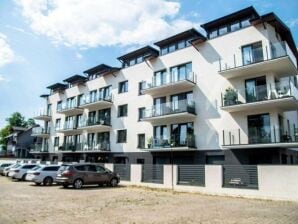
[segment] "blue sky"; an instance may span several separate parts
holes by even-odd
[[[44,101],[38,96],[44,93],[48,93],[46,86],[62,80],[74,74],[80,74],[87,69],[101,63],[119,66],[119,62],[115,58],[133,49],[151,43],[164,37],[192,27],[198,27],[203,23],[245,7],[253,5],[261,15],[273,11],[291,28],[296,44],[298,43],[298,0],[278,0],[272,1],[250,0],[212,0],[208,1],[198,0],[173,1],[153,0],[86,0],[82,1],[76,0],[0,0],[0,127],[4,126],[5,120],[12,112],[19,111],[27,117],[32,117],[35,111],[44,106]]]

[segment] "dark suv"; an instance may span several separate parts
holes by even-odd
[[[84,185],[91,185],[98,184],[99,186],[106,185],[116,187],[120,181],[120,176],[117,174],[107,169],[102,166],[95,164],[63,164],[58,171],[57,174],[56,182],[61,185],[65,188],[72,184],[75,189],[80,189]]]

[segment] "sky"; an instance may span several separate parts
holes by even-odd
[[[75,74],[80,74],[87,69],[103,63],[115,66],[121,66],[116,58],[132,50],[143,46],[193,27],[202,31],[199,25],[249,6],[254,6],[260,15],[273,11],[286,23],[291,30],[296,44],[298,44],[298,0],[276,0],[272,1],[258,0],[174,0],[48,0],[0,0],[0,128],[6,124],[5,119],[14,112],[19,111],[28,118],[33,116],[40,108],[45,107],[45,100],[38,96],[49,92],[46,87],[62,80]]]

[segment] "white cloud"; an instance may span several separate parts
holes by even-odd
[[[55,44],[63,44],[67,46],[77,46],[81,48],[85,48],[101,46],[120,45],[146,44],[164,37],[171,34],[179,32],[198,25],[188,20],[178,16],[181,4],[173,0],[96,0],[20,0],[15,0],[22,10],[22,14],[29,23],[34,32],[49,37]]]
[[[7,64],[12,62],[14,60],[15,56],[14,52],[13,51],[8,43],[7,37],[4,34],[0,33],[0,67],[1,67]]]
[[[82,59],[84,57],[79,53],[77,51],[75,55],[77,59]]]
[[[296,26],[298,26],[298,18],[294,19],[287,21],[287,25],[288,24],[290,28],[292,28]]]
[[[0,73],[0,82],[6,82],[4,81],[8,82],[9,80],[2,75]]]

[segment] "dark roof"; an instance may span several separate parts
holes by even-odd
[[[81,83],[85,83],[87,81],[87,77],[79,75],[75,74],[77,75],[74,75],[62,81],[72,84]]]
[[[159,51],[152,47],[147,45],[147,46],[144,47],[131,52],[127,54],[121,56],[117,58],[119,60],[123,62],[137,57],[142,56],[146,58],[153,57],[157,57],[159,55]]]
[[[183,32],[179,33],[175,35],[162,40],[155,43],[153,43],[159,47],[162,47],[178,41],[180,40],[189,39],[197,39],[199,38],[205,40],[206,38],[200,33],[195,29],[193,28],[188,30],[187,30]]]
[[[298,57],[297,48],[294,40],[290,30],[285,23],[281,21],[281,20],[277,15],[272,12],[269,13],[261,16],[260,16],[251,21],[252,24],[255,25],[265,22],[266,22],[275,27],[276,31],[280,35],[282,39],[286,41],[294,54],[296,57],[298,62]]]
[[[120,70],[121,69],[117,67],[113,67],[105,64],[101,64],[97,66],[96,66],[85,71],[83,72],[89,75],[95,74],[96,73],[101,74],[115,72]]]
[[[54,84],[49,86],[46,88],[53,90],[53,91],[64,90],[67,88],[67,85],[60,83],[56,83]]]
[[[201,25],[201,27],[205,29],[207,32],[213,29],[232,22],[250,17],[254,18],[259,17],[259,15],[253,6],[249,6],[251,7],[248,7],[230,14],[223,17],[218,18],[207,23]]]
[[[41,98],[45,98],[49,97],[49,94],[44,94],[40,95]]]

